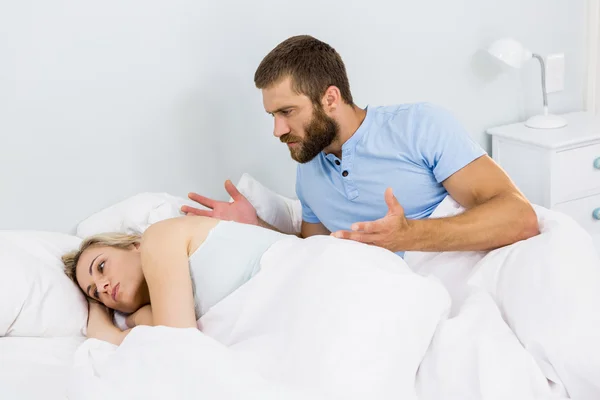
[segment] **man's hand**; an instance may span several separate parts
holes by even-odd
[[[407,243],[415,241],[411,234],[410,221],[406,219],[404,210],[394,195],[391,188],[388,188],[385,193],[385,200],[388,207],[388,213],[382,218],[378,220],[370,222],[362,222],[354,223],[351,227],[352,231],[338,231],[331,234],[338,238],[353,240],[382,247],[395,252],[404,250],[409,247]]]
[[[233,202],[218,201],[200,195],[196,193],[191,193],[187,196],[192,200],[206,207],[210,208],[210,210],[205,210],[187,206],[182,206],[181,211],[187,214],[211,217],[223,220],[227,220],[254,225],[258,225],[259,222],[256,210],[252,204],[237,189],[229,179],[225,183],[225,189],[232,198]]]

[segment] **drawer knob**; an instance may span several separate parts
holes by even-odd
[[[600,157],[599,157],[594,160],[594,168],[596,169],[600,169]]]
[[[600,208],[596,208],[593,212],[593,218],[597,220],[600,220]]]

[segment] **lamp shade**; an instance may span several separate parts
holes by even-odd
[[[519,68],[527,61],[531,59],[533,55],[532,52],[527,49],[519,42],[511,38],[498,39],[490,45],[487,50],[491,55],[514,68]]]

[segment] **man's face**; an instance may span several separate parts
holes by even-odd
[[[278,137],[282,142],[287,144],[292,158],[299,163],[305,163],[311,160],[332,143],[338,137],[339,127],[336,121],[325,113],[321,104],[315,104],[305,95],[298,94],[293,91],[290,78],[286,78],[273,86],[262,90],[265,110],[274,117],[274,136]]]

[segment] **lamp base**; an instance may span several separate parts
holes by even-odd
[[[537,115],[530,118],[525,122],[525,125],[530,128],[537,129],[554,129],[561,128],[567,126],[567,121],[562,117],[556,115],[550,114],[545,115]]]

